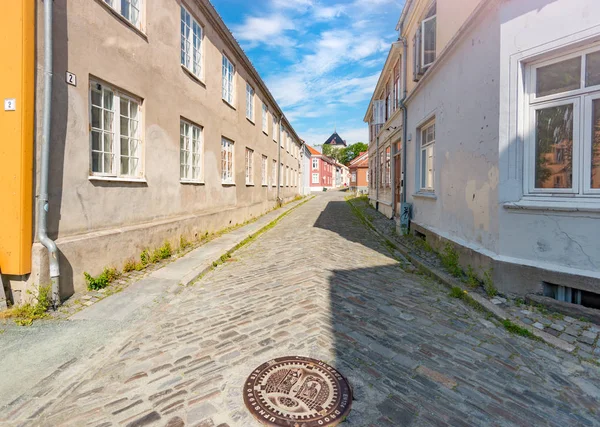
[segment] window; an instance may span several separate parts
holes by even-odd
[[[276,117],[274,115],[273,117],[273,141],[277,142],[277,134],[279,127],[278,121]]]
[[[235,70],[234,66],[228,58],[223,54],[222,65],[222,98],[232,106],[234,102],[234,80]]]
[[[264,187],[268,185],[268,176],[267,169],[268,161],[267,156],[262,155],[261,172],[261,183]]]
[[[290,170],[289,166],[286,166],[286,170],[285,183],[286,187],[289,187],[290,185]]]
[[[281,125],[280,134],[280,144],[281,148],[284,148],[286,131],[285,132],[285,128],[282,123]]]
[[[271,184],[274,188],[276,186],[277,176],[276,178],[277,172],[277,161],[275,160],[274,159],[272,163],[271,178]]]
[[[318,184],[319,182],[319,174],[317,173],[313,173],[312,176],[312,183],[314,184]]]
[[[181,120],[180,125],[180,180],[185,181],[200,182],[202,178],[201,176],[202,170],[202,128],[191,124],[185,121]]]
[[[421,23],[413,39],[413,80],[418,81],[420,77],[435,60],[436,56],[436,5],[434,4],[429,11]]]
[[[280,164],[279,175],[279,186],[282,186],[283,179],[284,167],[283,163]]]
[[[312,161],[312,169],[318,169],[318,160],[317,158],[313,158]]]
[[[251,121],[254,123],[254,89],[247,82],[246,87],[246,117]]]
[[[222,137],[221,163],[222,171],[222,184],[233,184],[234,158],[234,142]]]
[[[435,174],[434,163],[435,128],[435,122],[431,122],[420,129],[420,141],[421,145],[420,150],[420,171],[421,175],[420,182],[420,186],[421,190],[430,191],[434,191],[434,178]]]
[[[400,64],[398,63],[394,68],[394,88],[393,111],[396,111],[398,107],[399,109],[400,99],[400,94],[401,90],[400,85]]]
[[[254,181],[253,180],[253,155],[254,153],[252,149],[246,148],[245,155],[245,174],[246,184],[249,185],[253,185]]]
[[[103,0],[111,7],[128,21],[141,30],[141,12],[142,4],[143,0]]]
[[[351,175],[351,182],[355,183],[356,181],[357,175],[355,171],[353,171]]]
[[[384,154],[383,152],[379,152],[380,165],[379,174],[379,187],[383,188],[384,184],[385,175],[384,160]]]
[[[385,151],[386,158],[385,162],[386,172],[386,186],[390,188],[391,182],[391,148],[387,147]]]
[[[198,23],[182,5],[181,7],[181,65],[183,66],[200,79],[202,76],[202,46],[203,32],[202,28]]]
[[[263,104],[262,107],[262,129],[264,133],[268,135],[268,108],[266,104]]]
[[[528,161],[526,174],[528,183],[526,190],[530,194],[562,193],[578,196],[600,196],[600,50],[596,47],[529,66],[528,117],[524,124],[526,132]]]
[[[141,121],[141,108],[140,101],[122,93],[109,86],[92,81],[90,85],[91,107],[90,115],[91,123],[91,169],[93,175],[120,177],[139,178],[143,176],[142,160]]]

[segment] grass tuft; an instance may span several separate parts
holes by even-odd
[[[533,339],[537,339],[537,337],[530,331],[520,326],[515,324],[508,319],[506,319],[502,321],[502,323],[503,327],[509,332],[520,336],[529,338]]]
[[[51,304],[50,294],[51,286],[40,286],[36,295],[29,290],[27,294],[34,295],[31,302],[17,306],[14,306],[7,310],[0,313],[0,319],[9,318],[14,319],[15,323],[21,326],[28,326],[32,324],[34,320],[42,319],[47,316],[47,312]]]

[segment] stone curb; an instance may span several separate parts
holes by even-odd
[[[569,353],[575,352],[576,347],[569,343],[561,339],[527,325],[518,319],[510,316],[507,312],[480,295],[468,292],[468,294],[487,311],[499,320],[509,320],[520,327],[528,330],[535,336],[550,345],[558,348]],[[425,272],[431,277],[436,279],[449,288],[458,287],[464,291],[463,283],[455,279],[448,274],[439,269],[432,266],[410,252],[410,249],[394,239],[393,242],[396,249],[407,259],[421,270]],[[373,231],[383,239],[391,241],[389,237],[384,234],[365,216],[361,215]],[[351,200],[347,200],[354,209],[358,210]]]

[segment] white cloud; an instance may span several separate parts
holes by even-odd
[[[244,23],[238,26],[233,27],[233,32],[237,39],[248,44],[250,47],[254,47],[261,43],[273,46],[293,46],[295,42],[284,34],[290,30],[294,30],[294,26],[291,20],[280,14],[273,14],[265,17],[251,16],[247,17]]]

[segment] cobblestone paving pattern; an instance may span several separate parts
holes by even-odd
[[[242,384],[247,375],[262,362],[284,355],[301,355],[324,360],[339,369],[353,385],[356,399],[345,426],[405,426],[412,425],[461,426],[547,425],[556,426],[600,425],[600,368],[541,343],[509,334],[490,319],[447,296],[447,290],[426,277],[405,273],[373,234],[354,217],[341,192],[327,192],[294,211],[270,231],[235,254],[233,259],[157,308],[145,322],[130,325],[128,340],[113,348],[101,348],[88,359],[67,364],[25,398],[19,399],[0,414],[8,425],[139,426],[257,426],[243,405]]]

